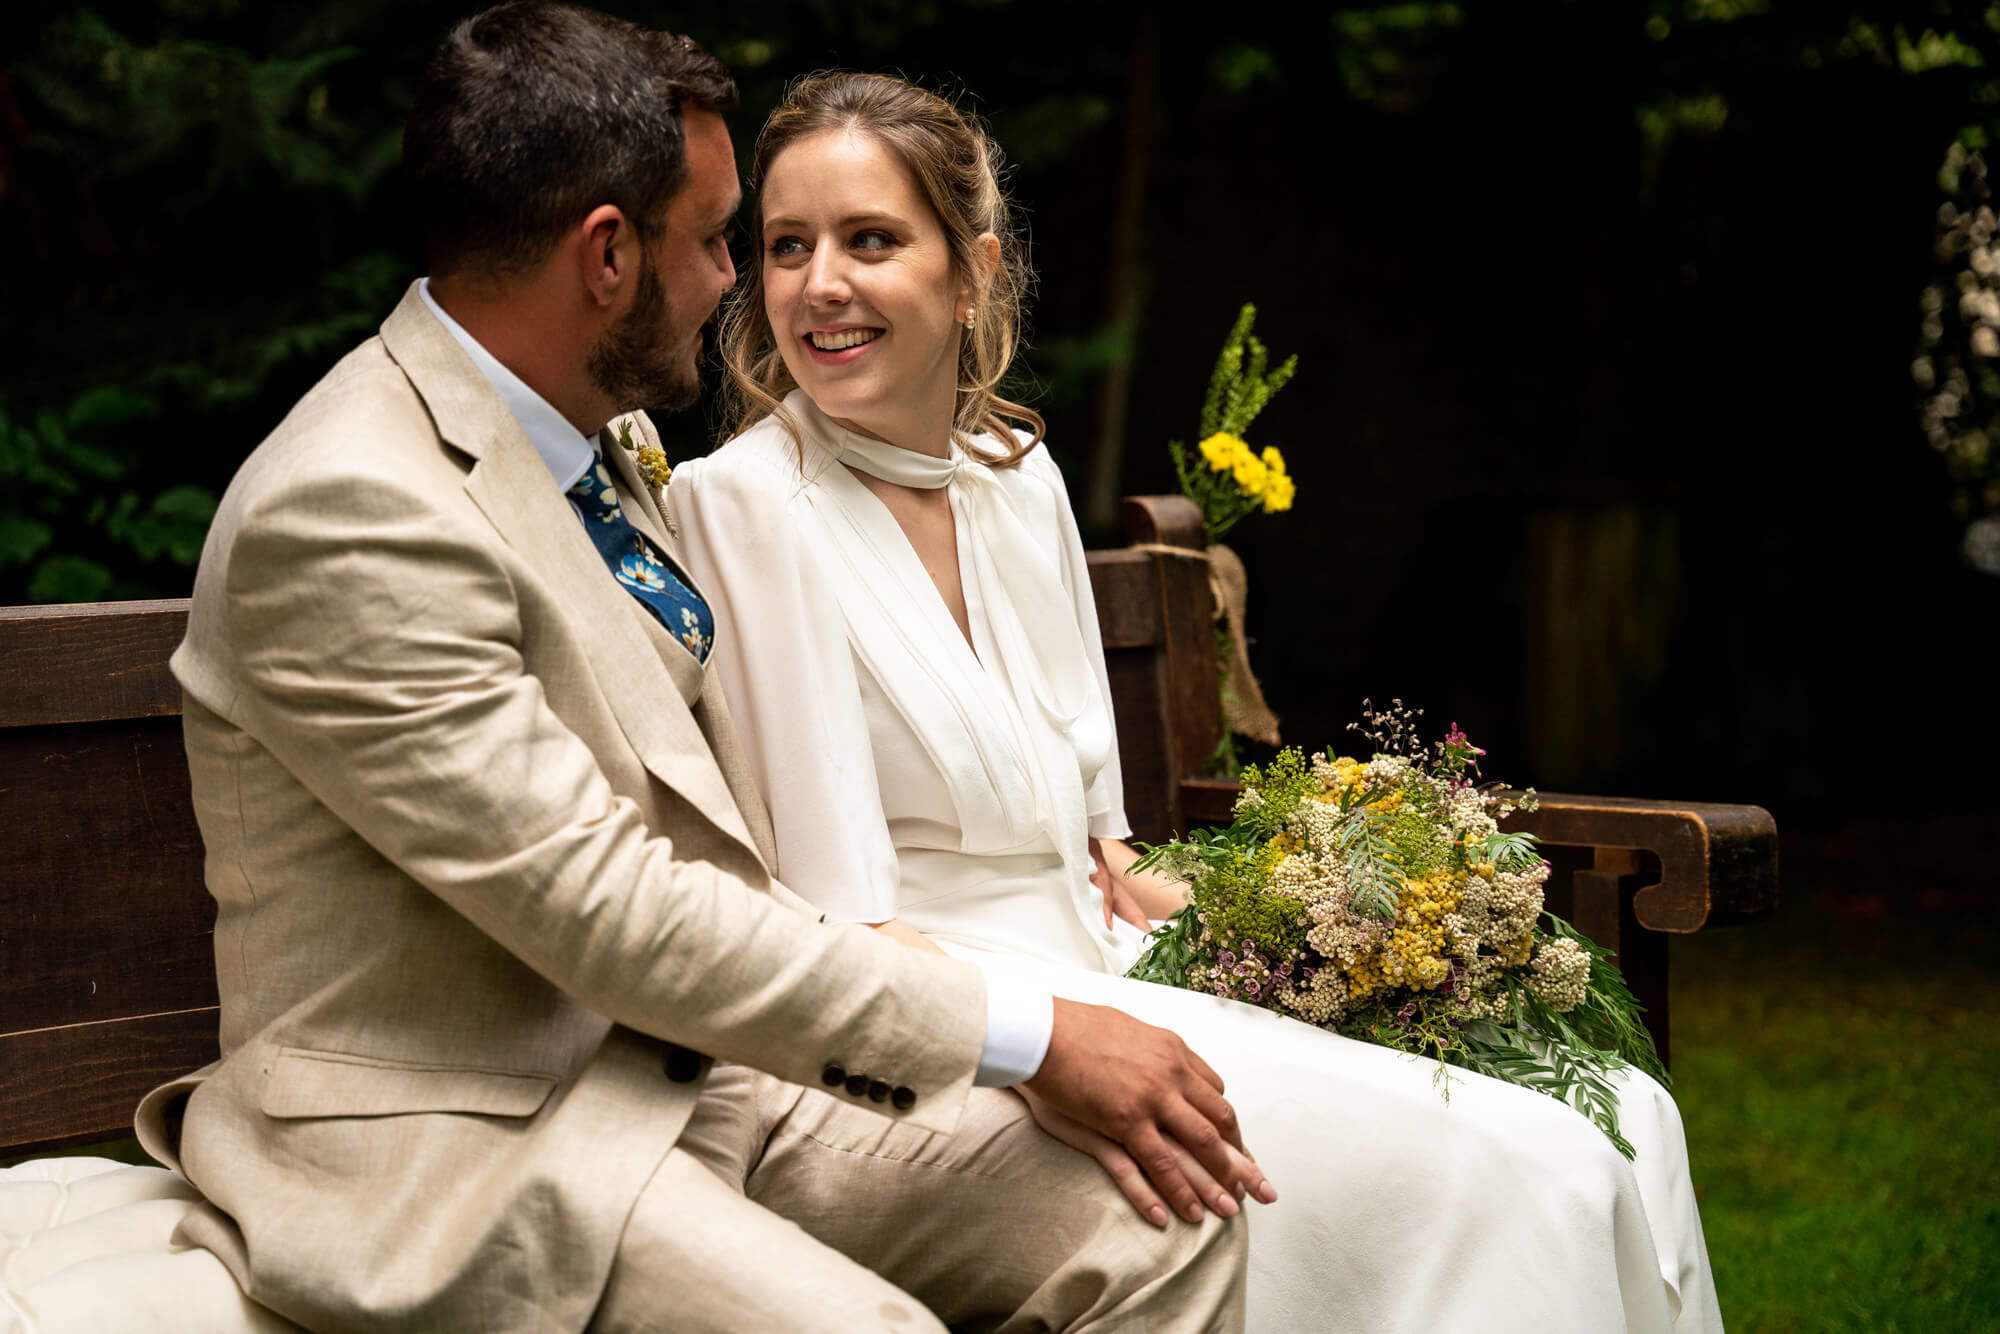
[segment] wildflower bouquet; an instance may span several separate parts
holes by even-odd
[[[1605,1075],[1630,1064],[1665,1082],[1666,1073],[1639,1016],[1642,1009],[1603,950],[1542,908],[1548,868],[1530,835],[1500,832],[1497,820],[1514,809],[1534,809],[1535,796],[1474,783],[1480,751],[1455,725],[1441,743],[1418,744],[1413,713],[1396,701],[1386,713],[1363,709],[1377,751],[1369,760],[1285,749],[1267,766],[1246,766],[1233,824],[1147,850],[1139,864],[1188,880],[1190,904],[1158,929],[1129,976],[1255,1004],[1347,1036],[1438,1060],[1447,1098],[1451,1065],[1552,1095],[1591,1118],[1628,1158],[1632,1147],[1618,1132],[1616,1093]]]

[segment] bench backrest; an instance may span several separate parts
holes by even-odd
[[[165,664],[185,630],[188,603],[180,601],[0,608],[0,1158],[126,1135],[137,1100],[152,1086],[215,1058],[218,1003],[212,949],[214,905],[204,886],[201,843],[193,816],[179,723],[180,691]],[[1139,837],[1156,840],[1184,826],[1181,780],[1204,760],[1220,732],[1206,566],[1161,548],[1200,526],[1188,501],[1151,498],[1131,504],[1127,529],[1139,546],[1090,553],[1090,568],[1117,714],[1129,814]]]

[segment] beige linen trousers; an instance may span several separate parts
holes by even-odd
[[[703,670],[613,579],[510,411],[412,289],[375,337],[342,359],[247,460],[225,495],[203,552],[186,639],[173,658],[216,925],[222,1059],[151,1094],[139,1110],[140,1139],[211,1201],[181,1232],[219,1255],[251,1296],[312,1330],[561,1331],[602,1328],[936,1328],[933,1315],[889,1286],[907,1270],[917,1297],[976,1327],[1226,1328],[1240,1317],[1242,1227],[1180,1225],[1142,1253],[1097,1167],[1025,1124],[1010,1093],[972,1088],[985,1026],[984,982],[976,968],[822,921],[770,876],[773,842],[720,699]],[[672,557],[675,544],[621,448],[608,448],[632,522]],[[1019,1207],[1032,1197],[1094,1202],[1091,1226],[1063,1230]],[[760,1292],[767,1317],[692,1297]],[[850,1229],[888,1282],[835,1253]],[[784,1306],[799,1274],[813,1275],[810,1308]],[[1044,1250],[1054,1275],[1011,1272]]]

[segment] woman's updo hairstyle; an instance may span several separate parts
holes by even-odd
[[[794,85],[757,137],[750,177],[752,190],[760,187],[777,156],[800,139],[827,131],[859,130],[889,147],[910,170],[948,239],[956,273],[970,291],[979,294],[986,252],[979,239],[988,232],[1000,240],[999,260],[976,304],[974,328],[961,331],[954,432],[962,446],[993,467],[1015,465],[1041,440],[1046,426],[1039,414],[997,393],[1020,342],[1023,299],[1032,280],[1001,184],[1002,156],[986,132],[942,97],[900,80],[876,75],[837,72],[808,76]],[[780,399],[797,386],[783,361],[764,309],[763,255],[753,261],[721,320],[720,347],[729,379],[724,391],[729,434],[737,435],[773,412],[785,419]],[[971,447],[970,441],[983,433],[1014,446],[1000,455]],[[752,239],[761,246],[763,218],[760,198],[752,222]],[[1009,418],[1030,428],[1031,440],[1020,444],[1009,428]]]

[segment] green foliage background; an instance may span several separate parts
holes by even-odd
[[[395,172],[401,119],[423,61],[463,3],[334,0],[273,6],[238,0],[102,0],[85,8],[31,0],[15,7],[0,64],[0,424],[0,601],[87,600],[182,592],[216,493],[243,452],[341,351],[371,331],[421,265],[400,210]],[[1678,137],[1719,133],[1728,122],[1732,83],[1872,65],[1932,79],[1943,102],[1960,104],[1969,142],[1993,116],[2000,6],[1933,0],[1877,0],[1857,11],[1749,0],[1535,0],[1499,11],[1451,3],[1256,5],[1205,15],[1201,32],[1164,35],[1200,51],[1202,94],[1241,99],[1285,85],[1393,113],[1422,105],[1497,23],[1576,45],[1576,61],[1620,66],[1629,78],[1645,173]],[[1075,7],[1038,0],[783,0],[755,6],[698,0],[690,4],[612,3],[631,18],[694,31],[738,69],[746,97],[738,137],[745,140],[788,76],[827,64],[900,70],[947,86],[963,79],[1027,179],[1052,190],[1105,171],[1138,45],[1158,39],[1142,6]],[[1076,419],[1105,370],[1138,354],[1139,320],[1073,306],[1039,332],[1026,377],[1046,407]],[[1162,117],[1191,90],[1172,88]]]

